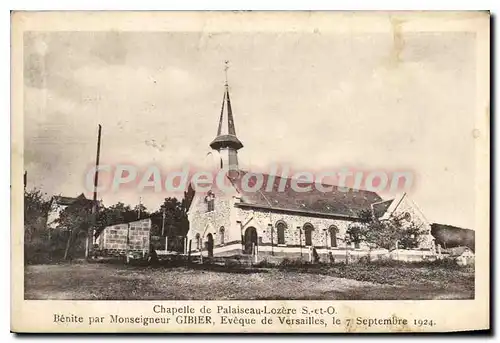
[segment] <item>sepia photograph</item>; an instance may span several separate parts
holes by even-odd
[[[327,327],[339,312],[338,303],[355,306],[359,300],[402,301],[442,301],[443,306],[490,297],[484,290],[489,281],[478,281],[478,273],[489,274],[489,125],[488,58],[489,12],[436,13],[234,12],[155,13],[150,25],[141,29],[139,17],[146,22],[146,14],[75,16],[75,21],[56,12],[49,14],[13,14],[13,37],[19,37],[16,81],[18,97],[19,167],[12,171],[23,181],[16,195],[25,212],[15,231],[20,269],[15,269],[22,302],[50,308],[53,301],[92,301],[93,307],[107,301],[152,301],[151,314],[195,313],[192,301],[211,301],[212,312],[225,318],[220,321],[209,316],[175,317],[176,324],[201,324],[250,326],[256,323],[223,315],[283,315],[276,324]],[[366,330],[381,324],[387,330],[406,323],[387,312],[387,319],[352,319]],[[319,311],[306,310],[321,303],[310,303],[297,312],[275,305],[298,301],[325,301]],[[53,312],[50,323],[79,322],[73,313]],[[407,319],[419,329],[434,329],[435,319]],[[133,324],[135,319],[110,313],[110,324]],[[135,321],[165,325],[169,320],[141,319]],[[116,19],[116,26],[100,27],[107,17]],[[88,319],[88,324],[103,323],[103,318]],[[61,19],[51,27],[49,18]],[[329,315],[328,321],[312,314]]]

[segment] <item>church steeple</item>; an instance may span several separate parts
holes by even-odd
[[[236,135],[234,120],[232,111],[227,78],[228,61],[225,61],[225,67],[226,77],[225,88],[220,116],[216,138],[210,143],[210,147],[216,150],[220,153],[222,159],[221,166],[224,169],[238,170],[237,151],[243,147],[243,145]]]
[[[237,150],[243,147],[242,143],[239,140],[236,135],[236,133],[233,115],[231,105],[228,85],[226,83],[223,99],[220,117],[218,126],[217,135],[210,145],[213,149],[218,150],[224,147],[231,147]]]

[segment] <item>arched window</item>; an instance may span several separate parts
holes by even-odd
[[[329,228],[330,242],[330,246],[333,247],[337,247],[337,237],[338,229],[336,226],[332,226]]]
[[[314,229],[312,225],[311,224],[307,224],[305,225],[304,225],[305,243],[306,246],[312,246],[312,232]]]
[[[285,223],[280,221],[276,225],[278,241],[277,244],[286,244],[285,241],[285,233],[286,225]]]
[[[201,245],[200,235],[198,232],[195,236],[196,244],[196,249],[199,250],[200,250],[200,243]]]
[[[222,226],[219,230],[220,239],[220,243],[222,246],[225,242],[225,238],[224,236],[225,232],[225,228]]]

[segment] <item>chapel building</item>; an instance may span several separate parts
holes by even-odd
[[[186,243],[186,252],[190,249],[190,255],[201,255],[205,257],[220,256],[249,255],[260,259],[272,256],[284,258],[311,258],[311,252],[313,247],[322,259],[332,258],[342,261],[348,256],[351,260],[373,253],[365,243],[350,242],[347,236],[348,227],[360,221],[359,213],[363,210],[370,210],[374,216],[383,219],[392,216],[403,216],[408,220],[423,226],[425,232],[420,249],[434,254],[433,238],[430,234],[430,224],[412,200],[405,193],[391,200],[384,200],[375,192],[351,189],[347,191],[334,186],[332,191],[326,192],[320,191],[313,186],[310,192],[297,192],[291,187],[292,179],[269,175],[264,175],[264,186],[258,191],[245,191],[241,181],[249,182],[248,172],[239,169],[238,158],[238,151],[243,148],[243,143],[237,138],[228,85],[226,81],[216,138],[209,145],[220,157],[219,167],[227,172],[228,189],[223,191],[215,187],[206,192],[196,192],[188,212],[189,228]]]

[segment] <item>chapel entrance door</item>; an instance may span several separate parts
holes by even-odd
[[[250,227],[246,229],[244,237],[244,253],[247,254],[252,254],[253,250],[253,249],[257,247],[257,232],[255,228],[254,227]]]
[[[214,243],[213,236],[211,233],[207,235],[207,245],[208,257],[213,257],[213,253]]]

